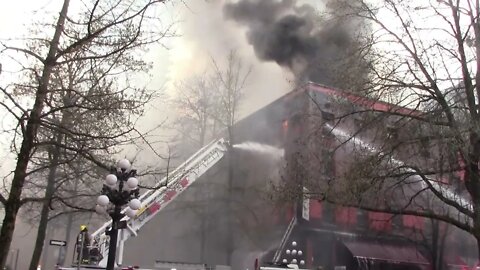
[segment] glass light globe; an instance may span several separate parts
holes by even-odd
[[[105,181],[106,185],[110,186],[108,187],[115,186],[117,182],[117,178],[116,175],[112,174],[108,174],[110,175],[107,175]]]
[[[108,205],[110,201],[109,200],[108,196],[104,195],[100,195],[97,199],[97,204],[104,207]]]
[[[298,254],[300,257],[303,253],[301,250],[298,250]]]
[[[138,210],[141,206],[141,204],[140,200],[136,199],[132,199],[129,203],[129,207],[134,210]]]
[[[287,259],[282,259],[284,260],[281,262],[286,263],[288,262]]]
[[[127,172],[130,171],[131,165],[130,161],[126,159],[123,159],[119,161],[118,160],[117,167],[118,168],[122,170]]]
[[[286,251],[287,256],[288,255],[292,252],[288,249]]]
[[[95,210],[98,214],[102,214],[106,212],[106,211],[105,207],[98,205],[96,205]]]
[[[294,247],[297,246],[297,242],[295,241],[293,241],[292,243],[292,247],[293,245]]]
[[[296,255],[297,254],[297,250],[293,249],[292,251],[292,255]]]
[[[300,262],[301,265],[304,265],[305,263],[304,259],[303,261],[302,259]]]
[[[115,184],[113,185],[106,185],[112,190],[116,190],[117,189],[117,185]]]
[[[296,264],[297,263],[297,259],[292,259],[292,264]]]
[[[127,186],[131,189],[136,189],[138,185],[138,179],[134,177],[129,177],[131,178],[128,178],[127,182]]]
[[[137,212],[137,211],[130,208],[129,207],[126,211],[126,215],[130,218],[136,217],[135,216]]]

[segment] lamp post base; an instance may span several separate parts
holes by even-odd
[[[109,246],[109,250],[107,263],[106,270],[114,270],[115,266],[116,251],[118,235],[118,224],[121,218],[121,206],[117,205],[115,205],[114,212],[111,216],[112,218],[112,227],[108,234],[110,238]]]

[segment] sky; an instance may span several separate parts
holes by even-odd
[[[161,46],[153,47],[145,57],[153,62],[154,67],[152,71],[153,77],[150,87],[158,88],[170,85],[174,81],[185,79],[195,74],[202,74],[209,66],[211,56],[220,62],[232,48],[238,51],[244,62],[252,66],[255,72],[249,81],[247,98],[245,102],[244,114],[252,111],[251,107],[256,108],[286,92],[292,87],[288,82],[288,73],[273,63],[264,63],[257,60],[250,45],[247,43],[243,29],[231,21],[225,21],[222,12],[221,0],[200,1],[188,0],[183,4],[179,1],[173,1],[174,4],[165,5],[160,12],[165,26],[171,23],[179,36],[166,40]],[[3,39],[20,36],[26,33],[30,24],[35,21],[40,21],[46,17],[51,22],[62,4],[62,0],[21,0],[1,2],[0,17],[0,38]],[[268,82],[262,81],[265,76],[269,78]],[[275,91],[269,91],[265,88],[275,88]]]

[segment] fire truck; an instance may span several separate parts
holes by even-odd
[[[156,184],[154,189],[149,190],[140,196],[141,207],[132,219],[125,215],[122,220],[126,224],[126,228],[119,231],[117,247],[116,265],[121,266],[123,259],[124,243],[131,237],[135,237],[141,230],[143,226],[151,220],[197,180],[223,157],[229,148],[228,142],[223,139],[218,139],[206,145],[180,165],[169,175]],[[112,221],[108,221],[90,235],[93,240],[93,245],[89,247],[89,251],[85,261],[85,255],[82,254],[82,260],[78,263],[69,268],[58,267],[57,270],[84,269],[105,269],[107,262],[109,243],[108,233],[112,225]],[[140,269],[132,267],[120,267],[117,269]],[[128,206],[121,212],[124,213],[127,211]]]

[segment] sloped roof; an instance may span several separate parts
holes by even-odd
[[[353,104],[376,111],[387,112],[391,112],[404,115],[419,115],[420,111],[390,103],[377,99],[370,98],[356,93],[350,92],[316,83],[312,82],[309,82],[294,89],[290,92],[280,97],[274,101],[252,113],[243,119],[246,119],[250,118],[257,113],[268,109],[276,104],[281,103],[299,96],[303,94],[307,94],[310,92],[317,92],[333,97],[338,97],[343,98]],[[239,122],[243,121],[242,118]]]

